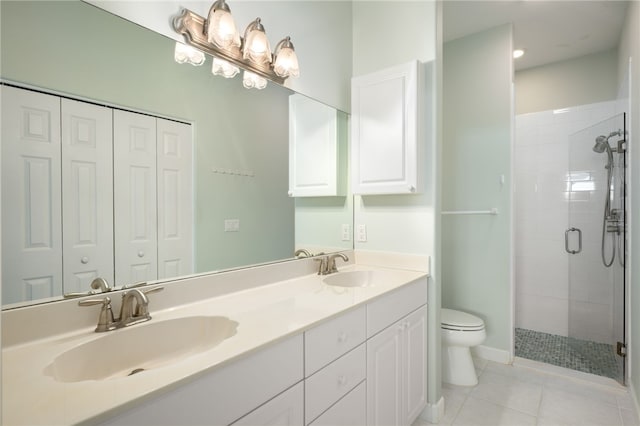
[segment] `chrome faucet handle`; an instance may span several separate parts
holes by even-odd
[[[138,282],[131,284],[126,284],[122,286],[122,290],[124,290],[136,288],[146,286],[148,283],[145,281],[140,281],[142,282]]]
[[[102,299],[94,299],[82,300],[78,302],[78,305],[83,307],[90,306],[98,305],[102,305],[101,312],[100,310],[97,326],[95,330],[97,332],[103,332],[112,330],[116,328],[116,324],[114,318],[111,304],[111,300],[109,297],[105,297]]]
[[[164,287],[160,286],[162,287],[157,287],[147,290],[142,290],[142,291],[145,295],[150,294],[157,293],[164,290]]]

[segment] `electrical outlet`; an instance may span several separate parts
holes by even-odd
[[[240,224],[239,219],[225,219],[224,224],[224,228],[225,232],[238,232],[239,230]]]
[[[341,231],[341,237],[342,241],[349,241],[351,240],[351,236],[350,225],[348,224],[342,224]]]
[[[366,225],[362,224],[359,224],[357,228],[357,241],[360,242],[366,242],[367,240],[367,236]]]

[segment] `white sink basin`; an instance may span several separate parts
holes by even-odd
[[[151,369],[167,365],[212,348],[231,336],[235,335],[238,323],[225,317],[209,316],[195,316],[155,322],[150,322],[104,333],[98,338],[62,353],[48,366],[46,372],[56,380],[62,382],[76,382],[90,380],[103,380],[124,377]]]
[[[339,272],[324,278],[323,282],[328,285],[343,287],[368,287],[373,285],[373,271],[347,271],[345,272]]]

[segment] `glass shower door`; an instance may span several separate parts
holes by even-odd
[[[576,363],[576,369],[612,378],[624,384],[625,373],[625,248],[625,191],[626,165],[624,136],[626,132],[624,113],[611,118],[569,136],[569,158],[566,195],[569,215],[567,229],[565,233],[565,247],[569,261],[568,322],[569,347],[574,354],[572,362]]]

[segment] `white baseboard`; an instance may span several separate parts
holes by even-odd
[[[419,417],[424,420],[430,423],[434,424],[438,424],[444,416],[445,410],[445,401],[443,396],[439,400],[436,404],[428,404],[422,412]]]
[[[479,358],[504,364],[511,364],[513,360],[509,351],[490,347],[482,345],[472,348],[473,355]]]
[[[632,398],[635,411],[639,419],[640,417],[640,407],[638,397],[638,395],[636,394],[634,385],[631,379],[629,379],[628,385],[627,387]]]

